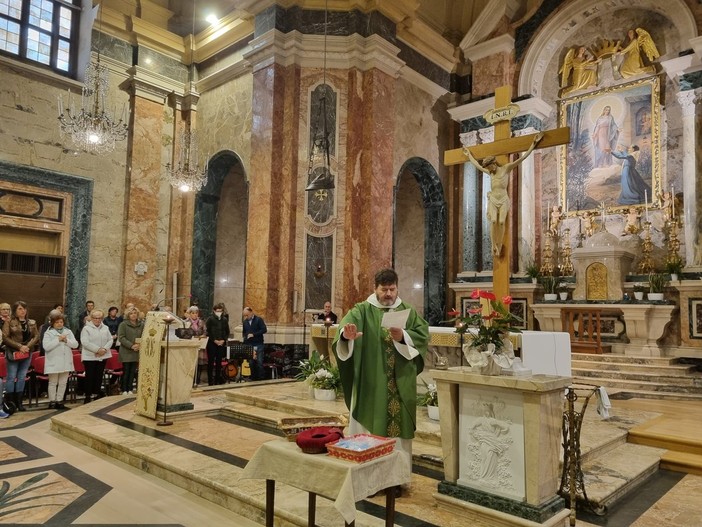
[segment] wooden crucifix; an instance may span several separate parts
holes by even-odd
[[[488,112],[496,116],[494,127],[494,142],[470,147],[445,151],[444,164],[448,166],[469,162],[490,176],[492,189],[488,195],[488,217],[491,223],[491,238],[493,250],[493,289],[498,298],[509,295],[509,280],[510,244],[503,243],[510,238],[509,219],[509,198],[507,188],[510,172],[534,150],[568,143],[570,139],[570,129],[565,127],[519,137],[511,138],[510,120],[519,109],[511,101],[511,86],[502,86],[495,90],[495,110]],[[511,163],[508,155],[523,152],[525,153]]]

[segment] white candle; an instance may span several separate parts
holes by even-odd
[[[565,212],[567,215],[569,207],[569,202],[567,198],[566,201]]]
[[[648,202],[647,189],[645,189],[645,217],[647,222],[649,221],[648,208]]]
[[[606,203],[602,202],[602,225],[604,231],[605,225],[605,204]]]
[[[675,215],[675,192],[674,185],[671,185],[671,190],[672,210],[672,216],[674,219]]]
[[[547,230],[550,230],[550,220],[551,216],[550,211],[550,200],[548,200],[547,203]]]

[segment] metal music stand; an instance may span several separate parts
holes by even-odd
[[[235,343],[229,343],[229,359],[237,361],[238,369],[234,382],[238,383],[243,382],[242,375],[242,364],[243,360],[248,360],[250,365],[253,358],[254,348],[251,344]]]

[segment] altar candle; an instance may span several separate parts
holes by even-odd
[[[567,215],[569,207],[569,202],[567,198],[566,201],[565,212]]]
[[[550,204],[550,200],[548,200],[547,203],[547,212],[546,210],[547,218],[547,230],[550,230],[550,226],[551,216],[550,211],[551,209]]]
[[[649,221],[648,208],[648,202],[647,189],[645,189],[645,215],[647,223]]]
[[[671,185],[671,190],[672,210],[672,217],[675,218],[675,192],[674,185]]]

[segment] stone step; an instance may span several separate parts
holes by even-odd
[[[576,353],[572,353],[572,360],[584,360],[602,362],[611,362],[635,364],[648,365],[655,365],[668,366],[678,363],[679,359],[675,357],[651,357],[629,356],[622,354],[598,354]]]
[[[684,452],[668,451],[662,456],[659,468],[680,472],[702,476],[702,455]]]
[[[665,450],[640,445],[624,444],[591,460],[583,463],[585,490],[589,499],[599,506],[609,507],[642,484],[658,470],[660,459]]]
[[[671,384],[663,385],[657,382],[636,380],[629,380],[620,378],[616,379],[601,377],[579,377],[574,374],[574,383],[579,381],[593,385],[604,386],[607,388],[614,388],[631,393],[656,393],[660,398],[664,394],[668,394],[702,396],[702,387],[688,386],[681,386],[677,384]],[[691,397],[692,400],[698,397]]]
[[[673,385],[682,386],[700,389],[700,393],[702,393],[702,376],[696,375],[692,376],[680,375],[662,375],[657,373],[614,370],[591,369],[587,368],[573,367],[572,374],[575,377],[595,377],[613,379],[624,379],[632,381],[641,381],[655,383],[662,385]]]
[[[604,371],[639,372],[666,375],[682,375],[702,378],[702,372],[698,372],[695,366],[691,365],[678,364],[668,365],[659,365],[639,364],[620,362],[610,362],[583,360],[576,359],[571,362],[573,368],[593,369],[594,368]]]
[[[702,402],[702,395],[693,393],[687,393],[667,392],[636,389],[629,387],[624,389],[614,388],[608,385],[605,378],[599,380],[603,382],[596,383],[606,388],[610,395],[610,398],[619,399],[641,398],[646,399],[679,400],[699,401]],[[587,384],[594,384],[592,379],[581,379]],[[578,382],[575,378],[574,383]]]

